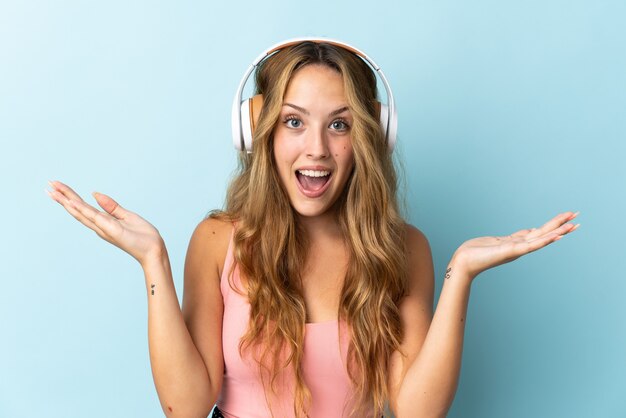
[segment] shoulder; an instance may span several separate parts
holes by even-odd
[[[408,259],[418,258],[431,257],[431,250],[429,242],[425,234],[419,229],[411,224],[405,223],[405,242]]]
[[[217,218],[207,217],[198,223],[193,232],[190,240],[186,260],[186,266],[188,263],[190,268],[198,268],[207,271],[213,271],[217,273],[218,277],[221,276],[221,272],[226,256],[233,229],[233,224],[229,221]]]
[[[428,241],[426,235],[419,229],[413,225],[409,224],[410,223],[405,223],[405,233],[407,244],[420,245],[428,245]]]
[[[408,267],[408,288],[410,294],[432,295],[434,287],[434,273],[432,253],[429,241],[424,233],[416,227],[407,223],[405,225],[405,242]]]
[[[227,219],[223,219],[219,217],[212,217],[208,216],[201,220],[198,224],[194,233],[198,231],[202,233],[210,232],[210,235],[214,235],[218,236],[222,235],[222,238],[227,236],[229,237],[232,231],[233,227],[233,223]]]

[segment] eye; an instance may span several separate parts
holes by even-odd
[[[283,123],[285,123],[287,127],[292,128],[297,128],[301,127],[302,123],[300,119],[293,115],[288,115],[283,121]]]
[[[350,127],[346,120],[342,119],[337,119],[330,124],[331,128],[335,130],[341,131],[345,131],[349,129]]]

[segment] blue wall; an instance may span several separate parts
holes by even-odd
[[[157,226],[167,244],[181,301],[184,257],[191,232],[207,211],[222,205],[227,182],[236,161],[230,138],[230,103],[243,70],[266,47],[288,37],[314,35],[343,39],[368,52],[383,68],[395,92],[399,110],[399,155],[406,168],[408,219],[428,235],[434,254],[437,302],[447,261],[458,244],[481,235],[505,235],[526,227],[537,227],[559,212],[579,210],[580,230],[551,246],[479,276],[472,287],[460,384],[449,417],[626,417],[626,303],[624,223],[619,216],[625,212],[626,100],[625,3],[621,1],[434,1],[373,3],[361,1],[273,2],[107,2],[0,1],[0,124],[2,192],[0,290],[0,417],[150,417],[162,415],[152,379],[148,355],[146,295],[142,272],[136,261],[79,224],[44,194],[48,178],[66,182],[93,204],[92,191],[107,193]]]

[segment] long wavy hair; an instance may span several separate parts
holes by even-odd
[[[350,336],[347,371],[355,390],[356,402],[351,414],[365,412],[356,408],[374,408],[374,414],[381,415],[388,400],[387,381],[390,355],[399,348],[403,335],[398,303],[406,293],[405,223],[399,213],[397,198],[397,175],[379,123],[375,74],[363,60],[345,49],[326,43],[302,42],[279,51],[262,62],[255,75],[256,94],[263,94],[263,105],[253,138],[253,154],[240,153],[239,170],[228,188],[225,211],[213,211],[209,216],[238,222],[234,237],[235,262],[245,280],[250,309],[249,327],[239,346],[240,354],[253,347],[268,400],[268,387],[274,394],[276,380],[284,368],[291,368],[295,377],[294,413],[298,417],[305,416],[312,400],[301,367],[303,352],[306,313],[301,280],[301,270],[305,263],[308,245],[306,233],[300,224],[278,175],[273,152],[273,132],[277,124],[287,86],[294,72],[307,65],[317,64],[330,67],[342,75],[347,102],[353,117],[351,136],[355,165],[344,189],[335,204],[338,222],[348,249],[349,263],[341,292],[338,318],[347,324]]]

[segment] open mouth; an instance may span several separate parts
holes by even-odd
[[[330,184],[331,172],[328,170],[296,170],[296,177],[299,189],[306,197],[319,197],[324,193]]]

